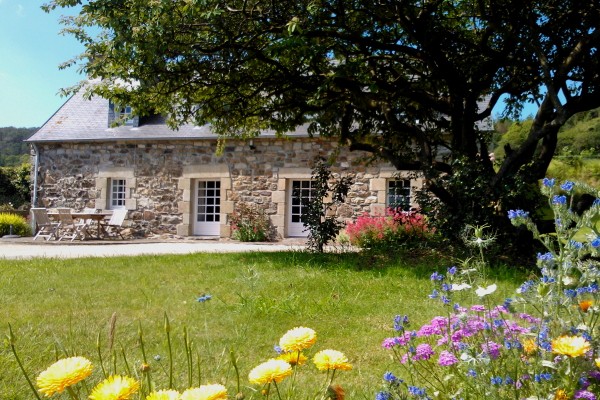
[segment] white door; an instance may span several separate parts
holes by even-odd
[[[288,204],[287,223],[288,229],[287,236],[292,237],[308,237],[308,231],[302,221],[302,217],[306,212],[306,210],[312,196],[313,189],[311,180],[292,180],[288,196]]]
[[[194,235],[211,236],[220,236],[220,206],[221,194],[220,181],[197,181],[195,193],[196,195],[194,218]]]

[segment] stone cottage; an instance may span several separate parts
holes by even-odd
[[[271,131],[251,140],[228,140],[220,142],[207,126],[184,125],[178,130],[170,130],[161,116],[141,118],[132,115],[128,107],[115,107],[107,100],[97,97],[88,100],[80,93],[73,96],[28,140],[32,148],[34,171],[32,205],[45,208],[66,207],[78,210],[88,207],[105,210],[124,206],[129,210],[127,223],[137,235],[162,234],[197,236],[227,237],[231,234],[228,218],[240,202],[254,203],[265,210],[280,237],[300,237],[308,235],[301,221],[304,204],[298,196],[310,196],[312,166],[316,157],[327,158],[336,153],[332,172],[338,176],[349,176],[353,183],[346,203],[335,211],[338,217],[348,221],[363,213],[383,213],[388,206],[415,207],[413,190],[421,184],[409,171],[399,173],[388,163],[365,164],[367,153],[351,152],[337,144],[335,140],[309,136],[305,130],[299,130],[284,137],[276,137]],[[114,118],[125,118],[125,124],[111,128]]]

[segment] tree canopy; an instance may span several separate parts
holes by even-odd
[[[399,169],[422,170],[425,175],[427,188],[451,210],[464,209],[464,201],[446,179],[467,164],[486,180],[481,190],[487,191],[494,210],[505,212],[510,202],[504,201],[501,189],[516,179],[531,182],[543,177],[556,148],[558,130],[573,114],[600,106],[599,43],[600,0],[581,2],[577,0],[377,0],[372,2],[353,0],[155,0],[56,0],[45,9],[82,5],[79,15],[65,18],[66,29],[87,46],[84,55],[65,64],[79,63],[89,78],[102,78],[102,82],[88,90],[122,104],[129,104],[140,114],[167,113],[173,126],[188,122],[212,124],[215,131],[224,135],[253,135],[266,128],[283,134],[307,123],[310,132],[337,138],[352,149],[366,150],[393,163]],[[499,101],[507,97],[508,113],[518,113],[524,101],[540,105],[526,139],[514,148],[507,144],[505,158],[495,167],[488,156],[491,134],[478,128]],[[480,109],[481,99],[490,101]]]

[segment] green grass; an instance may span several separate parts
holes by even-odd
[[[134,376],[142,361],[137,329],[142,326],[146,351],[155,380],[162,389],[168,384],[168,354],[164,329],[164,316],[170,319],[176,376],[175,387],[183,390],[187,385],[183,339],[184,327],[193,343],[195,357],[201,360],[200,377],[194,372],[194,384],[218,382],[225,384],[231,393],[235,392],[235,378],[229,358],[229,350],[236,352],[245,399],[263,397],[252,392],[246,376],[253,367],[275,355],[273,347],[287,330],[296,326],[307,326],[317,331],[318,341],[308,356],[321,349],[332,348],[344,352],[355,367],[352,371],[340,373],[335,380],[345,388],[347,399],[371,399],[380,386],[382,373],[393,368],[389,355],[380,345],[384,337],[393,336],[392,321],[395,314],[409,314],[415,326],[442,311],[439,305],[426,297],[431,290],[429,275],[433,270],[444,270],[452,262],[439,256],[410,257],[409,253],[388,258],[350,254],[322,254],[290,253],[202,254],[175,256],[150,256],[67,260],[39,259],[24,261],[0,261],[1,280],[0,301],[3,307],[0,316],[6,333],[10,322],[16,337],[16,346],[26,368],[33,378],[59,357],[66,354],[87,356],[97,366],[96,341],[99,336],[103,358],[112,365],[107,336],[109,321],[114,312],[117,316],[115,347],[117,371],[124,374],[128,364]],[[0,399],[24,399],[33,398],[6,343],[0,351]],[[493,278],[499,282],[499,300],[511,294],[523,279],[515,270],[504,268]],[[304,367],[299,385],[316,389],[326,378],[309,365]],[[202,294],[212,294],[212,300],[201,303],[195,299]],[[101,380],[98,366],[90,380],[93,384]],[[161,361],[153,360],[155,355],[161,355]]]

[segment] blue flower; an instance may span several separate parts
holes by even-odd
[[[531,289],[535,284],[534,281],[530,280],[525,282],[520,286],[520,287],[518,291],[520,293],[525,293]]]
[[[408,392],[414,396],[424,396],[425,394],[425,389],[414,386],[408,386]]]
[[[457,267],[455,266],[453,266],[449,268],[447,272],[448,272],[448,275],[453,275],[457,273]]]
[[[399,384],[403,382],[403,380],[398,378],[391,372],[386,372],[383,377],[383,379],[387,382],[391,384]]]
[[[440,274],[436,271],[437,272],[432,273],[431,278],[430,276],[431,281],[440,281],[444,279],[444,275]]]
[[[452,285],[445,283],[443,283],[441,289],[442,291],[446,291],[446,292],[451,290]]]
[[[574,185],[574,183],[570,181],[566,181],[559,187],[564,190],[568,192],[569,192],[573,189]]]
[[[566,204],[567,199],[566,196],[562,195],[555,195],[552,199],[552,204],[557,205],[562,205]]]
[[[438,298],[439,294],[437,290],[435,288],[429,296],[431,299],[435,299]]]
[[[600,198],[596,198],[593,203],[592,206],[600,206]]]
[[[523,210],[510,210],[509,209],[508,214],[509,219],[523,218],[527,218],[529,215],[529,213]]]
[[[196,299],[199,302],[205,302],[211,299],[213,297],[209,294],[206,294],[202,295]]]
[[[400,315],[396,315],[394,319],[394,329],[397,331],[403,331],[405,326],[403,325],[408,324],[409,320],[407,315],[401,316]]]
[[[552,253],[550,252],[549,252],[542,254],[543,253],[538,253],[537,255],[537,259],[543,261],[550,261],[554,259],[554,257]]]
[[[498,385],[502,384],[503,380],[501,377],[492,377],[491,380],[491,384],[494,385]]]
[[[389,400],[391,397],[391,393],[389,392],[381,391],[376,394],[376,400]]]
[[[504,380],[504,382],[506,385],[510,385],[514,384],[514,380],[510,377],[506,377]]]
[[[469,372],[468,370],[467,375],[471,377],[475,377],[477,376],[477,372],[474,370],[473,369],[469,369]]]
[[[570,298],[575,298],[577,295],[577,291],[576,291],[572,289],[565,289],[564,292],[565,295]]]
[[[553,187],[555,183],[555,179],[544,178],[543,181],[543,185],[547,187]]]
[[[278,345],[275,345],[274,347],[274,351],[279,354],[282,354],[283,353],[283,349]]]
[[[450,300],[449,298],[445,296],[441,296],[440,300],[444,303],[442,304],[446,304],[446,305],[450,304]]]
[[[577,249],[581,249],[583,246],[584,245],[580,242],[576,242],[578,241],[571,240],[569,243],[573,248]]]
[[[543,372],[545,373],[535,374],[534,378],[535,382],[540,383],[544,381],[548,381],[551,380],[552,376],[549,372]]]
[[[599,237],[595,238],[595,239],[590,242],[592,243],[590,243],[593,248],[597,248],[600,247],[600,237]]]

